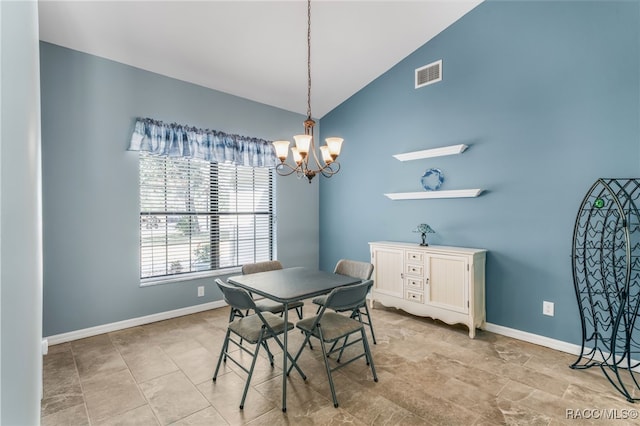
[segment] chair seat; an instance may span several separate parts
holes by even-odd
[[[323,296],[319,296],[313,299],[312,298],[312,303],[316,304],[317,305],[323,306],[326,304],[327,296],[328,295],[321,295]]]
[[[334,312],[325,312],[319,324],[323,333],[324,342],[331,342],[337,340],[362,328],[364,326],[357,320],[355,320],[343,315],[338,314]],[[311,329],[317,317],[311,317],[298,321],[295,326],[306,333],[311,333],[314,337],[319,338],[319,336],[317,328]]]
[[[256,313],[242,318],[240,318],[235,320],[229,324],[229,329],[251,344],[254,344],[258,342],[262,328],[263,323]],[[284,319],[270,312],[265,312],[261,314],[265,320],[274,331],[277,334],[281,334],[285,329]],[[294,325],[288,321],[287,330],[293,329]]]
[[[279,313],[284,311],[284,305],[281,303],[267,299],[255,300],[256,307],[259,311],[264,312]],[[304,303],[301,301],[288,304],[288,309],[293,309],[298,308],[304,306]]]

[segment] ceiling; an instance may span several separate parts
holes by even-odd
[[[307,84],[306,58],[307,5],[305,0],[265,1],[63,1],[39,0],[40,40],[52,43],[294,112],[306,114]],[[312,110],[314,117],[321,117],[350,97],[479,4],[482,0],[401,1],[313,0],[311,14]]]

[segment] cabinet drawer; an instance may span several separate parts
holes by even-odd
[[[406,266],[406,274],[411,275],[423,276],[424,267],[420,265],[408,264]]]
[[[405,293],[405,299],[411,301],[418,303],[423,303],[423,294],[415,291],[407,290]]]
[[[406,254],[406,261],[412,263],[422,263],[424,259],[424,253],[416,251],[407,251]]]
[[[405,282],[408,289],[423,291],[424,287],[424,280],[421,278],[416,278],[408,277]]]

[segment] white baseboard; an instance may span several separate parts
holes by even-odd
[[[580,345],[572,344],[562,341],[518,330],[492,324],[486,322],[484,329],[491,332],[531,343],[579,356],[582,349]],[[610,354],[606,352],[596,352],[593,357],[593,361],[604,361]],[[632,358],[628,365],[639,365],[640,361]],[[640,366],[631,369],[636,373],[640,373]],[[587,354],[593,348],[589,347],[584,347]]]
[[[48,345],[54,345],[106,333],[155,322],[182,316],[213,309],[223,307],[228,305],[223,301],[216,301],[202,304],[140,317],[74,331],[50,336],[46,337]]]
[[[582,346],[530,333],[515,329],[489,323],[485,323],[484,330],[491,332],[542,346],[579,356]]]

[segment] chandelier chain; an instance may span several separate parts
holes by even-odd
[[[307,71],[308,77],[307,104],[307,116],[311,119],[311,0],[308,0],[308,15],[307,38]]]

